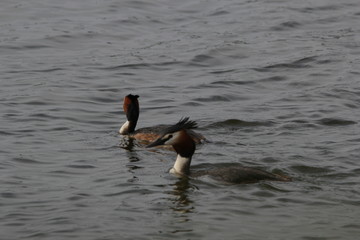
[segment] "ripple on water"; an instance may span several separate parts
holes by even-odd
[[[15,135],[17,134],[15,133],[10,130],[8,131],[0,130],[0,135],[6,136],[10,136]],[[1,149],[0,151],[1,153]]]
[[[292,29],[297,28],[299,28],[302,24],[296,21],[285,21],[287,22],[283,22],[278,25],[271,28],[271,30],[276,31],[283,31]]]
[[[270,65],[260,68],[253,68],[253,70],[260,72],[273,72],[282,70],[287,69],[296,69],[309,68],[313,66],[312,62],[313,63],[315,63],[317,58],[319,57],[315,56],[309,56],[311,57],[299,58],[301,59],[294,60],[288,63],[278,63]]]
[[[345,126],[350,125],[357,124],[357,122],[350,120],[343,119],[339,118],[323,118],[319,120],[316,122],[322,125],[329,126]]]
[[[43,69],[35,69],[19,70],[13,70],[5,72],[7,73],[12,73],[10,74],[19,73],[49,73],[58,71],[62,71],[66,69],[63,68],[47,68]]]
[[[25,50],[34,50],[48,48],[52,47],[48,45],[36,44],[26,44],[21,46],[17,45],[2,45],[1,44],[0,49],[7,50],[9,49],[14,50],[20,50],[18,51]]]
[[[117,71],[123,69],[130,69],[135,70],[146,69],[150,69],[159,71],[164,70],[169,70],[173,67],[175,67],[172,65],[178,65],[183,64],[183,62],[175,61],[170,61],[168,62],[161,62],[143,63],[145,62],[139,63],[135,63],[118,65],[112,66],[101,67],[97,67],[94,69],[102,70],[113,71]],[[133,74],[128,74],[131,75],[135,75]]]
[[[233,100],[228,97],[224,96],[216,95],[217,96],[213,96],[197,98],[193,99],[194,101],[203,102],[229,102]]]
[[[19,163],[30,164],[46,164],[46,162],[44,162],[37,160],[29,158],[23,157],[16,157],[12,159],[14,161]]]
[[[269,83],[273,83],[280,82],[284,81],[288,79],[288,77],[280,75],[277,75],[273,76],[262,78],[256,81],[256,82]]]
[[[86,164],[80,164],[82,165],[78,164],[71,164],[66,166],[67,167],[77,169],[91,169],[96,168],[95,166]]]
[[[263,126],[268,127],[273,125],[274,123],[271,121],[247,121],[236,119],[227,119],[227,120],[216,122],[211,124],[206,128],[229,128],[240,127],[238,128],[247,127],[252,127]]]
[[[293,171],[300,173],[302,175],[316,175],[316,176],[328,174],[329,173],[334,171],[328,167],[318,167],[306,165],[294,165],[290,167]]]

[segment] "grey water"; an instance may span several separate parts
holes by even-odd
[[[360,108],[360,2],[356,0],[333,1],[329,0],[302,1],[288,0],[188,0],[180,1],[158,0],[151,1],[137,0],[63,0],[2,0],[0,7],[0,239],[94,239],[101,240],[124,239],[354,239],[360,235]],[[218,164],[240,164],[287,175],[293,178],[293,182],[265,182],[237,185],[218,182],[206,177],[195,179],[180,179],[168,173],[176,157],[174,152],[160,149],[149,149],[118,134],[118,130],[126,119],[122,109],[123,96],[131,93],[139,95],[141,111],[138,127],[175,123],[185,115],[198,122],[200,132],[212,141],[198,147],[192,162],[195,169]]]

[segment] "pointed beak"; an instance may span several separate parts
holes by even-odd
[[[154,147],[157,146],[164,145],[166,140],[159,138],[158,139],[146,146],[146,148]]]

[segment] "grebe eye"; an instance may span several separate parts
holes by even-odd
[[[173,134],[167,134],[163,136],[162,139],[163,141],[167,141],[171,139],[173,136]]]

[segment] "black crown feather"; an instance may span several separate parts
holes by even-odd
[[[139,98],[139,95],[128,94],[126,97],[128,97],[132,100]]]
[[[197,128],[197,123],[195,121],[189,120],[189,117],[184,117],[186,118],[181,118],[176,124],[171,126],[164,131],[167,133],[173,133],[179,131],[183,129],[192,129]]]

